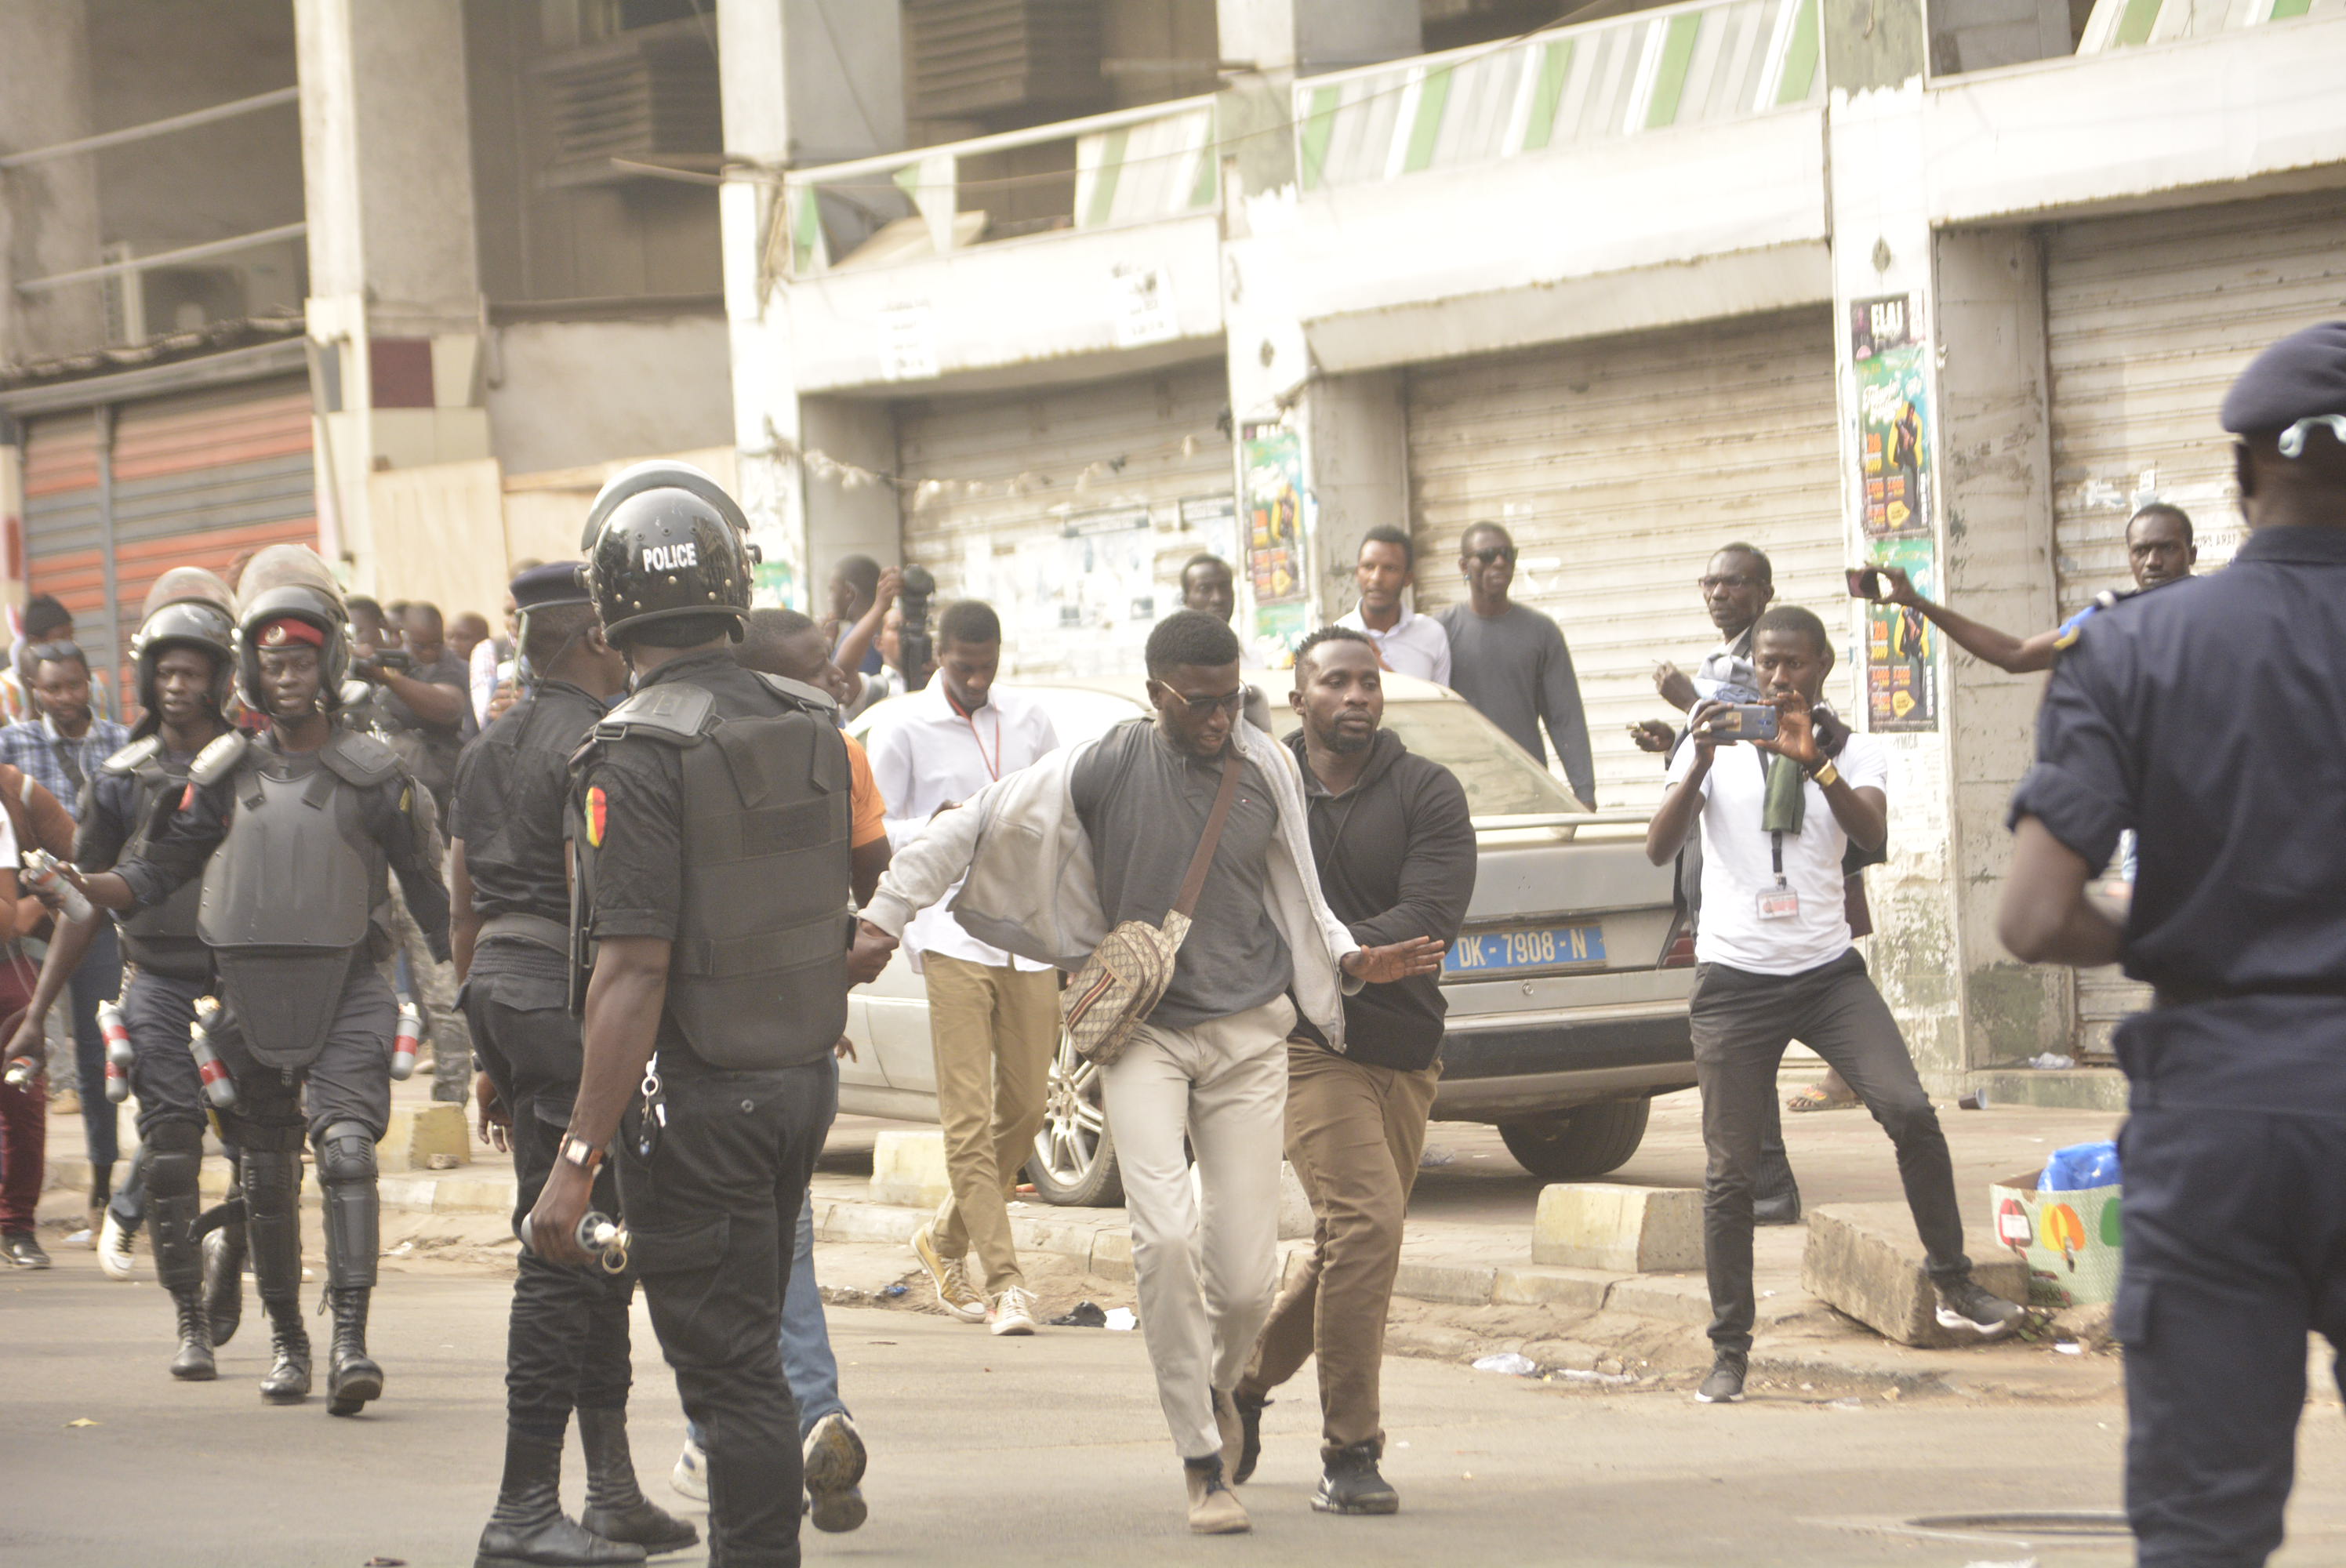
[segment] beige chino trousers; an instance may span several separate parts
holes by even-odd
[[[1057,972],[1027,972],[930,952],[923,955],[939,1110],[951,1192],[937,1212],[932,1233],[941,1257],[960,1260],[975,1248],[987,1294],[1026,1284],[1014,1246],[1007,1207],[1045,1115],[1050,1064],[1058,1040]]]

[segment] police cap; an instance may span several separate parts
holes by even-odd
[[[2283,432],[2305,420],[2346,415],[2346,321],[2319,323],[2281,339],[2259,354],[2234,382],[2221,407],[2221,423],[2227,431],[2239,435],[2267,435]]]
[[[508,587],[516,609],[523,614],[556,606],[590,604],[592,599],[586,585],[583,563],[569,562],[543,565],[522,572],[513,578]]]

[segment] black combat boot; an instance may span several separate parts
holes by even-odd
[[[636,1544],[651,1555],[678,1550],[699,1543],[698,1528],[668,1513],[642,1495],[633,1464],[627,1432],[627,1417],[625,1409],[578,1409],[576,1412],[582,1449],[587,1464],[586,1506],[579,1518],[583,1527],[608,1541]]]
[[[311,1389],[311,1343],[301,1322],[298,1298],[263,1298],[263,1307],[270,1319],[273,1363],[260,1383],[261,1395],[269,1403],[295,1404],[305,1400]]]
[[[474,1568],[596,1568],[641,1563],[646,1554],[640,1546],[607,1540],[565,1516],[560,1506],[561,1442],[508,1428],[504,1477],[491,1519],[481,1536]]]
[[[1311,1502],[1315,1511],[1343,1514],[1382,1515],[1399,1512],[1398,1493],[1382,1479],[1377,1468],[1377,1447],[1365,1441],[1325,1454],[1323,1477]]]
[[[245,1224],[238,1220],[207,1235],[202,1242],[203,1298],[214,1347],[225,1345],[233,1338],[240,1320],[242,1276],[246,1255]]]
[[[371,1290],[362,1286],[328,1289],[334,1324],[330,1359],[329,1414],[338,1416],[356,1415],[366,1402],[382,1397],[383,1371],[368,1355],[364,1339]]]
[[[168,1369],[172,1377],[180,1380],[212,1381],[217,1375],[209,1322],[199,1288],[185,1286],[171,1292],[176,1310],[179,1348]]]

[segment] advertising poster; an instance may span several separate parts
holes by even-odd
[[[1070,517],[1063,526],[1059,621],[1061,627],[1112,631],[1122,623],[1152,623],[1157,617],[1155,579],[1155,537],[1148,507],[1130,507],[1099,511]]]
[[[1921,341],[1910,296],[1899,295],[1851,302],[1851,353],[1855,377],[1862,473],[1861,523],[1868,539],[1927,538],[1931,530],[1931,421],[1927,346]]]
[[[1299,433],[1277,424],[1247,425],[1243,439],[1244,504],[1248,530],[1247,565],[1255,603],[1260,606],[1299,602],[1304,596],[1302,539],[1302,456]]]
[[[1298,602],[1258,607],[1255,613],[1255,653],[1266,669],[1286,669],[1293,667],[1296,650],[1310,629],[1305,604]],[[1279,705],[1284,706],[1283,690]]]
[[[1866,626],[1866,684],[1870,729],[1874,732],[1932,731],[1939,728],[1939,698],[1935,671],[1938,633],[1934,626],[1916,611],[1897,605],[1868,604]],[[1916,589],[1926,597],[1938,597],[1941,589],[1935,579],[1935,548],[1926,538],[1894,540],[1875,546],[1871,555],[1874,565],[1902,568]]]

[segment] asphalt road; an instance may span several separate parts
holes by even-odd
[[[1335,1519],[1309,1511],[1317,1440],[1308,1380],[1267,1414],[1268,1456],[1245,1496],[1258,1525],[1251,1537],[1198,1541],[1183,1531],[1180,1485],[1137,1334],[1064,1329],[1007,1341],[923,1314],[836,1308],[831,1320],[848,1396],[873,1449],[871,1522],[856,1535],[808,1537],[809,1562],[1091,1564],[1230,1563],[1727,1564],[2107,1564],[2127,1561],[2125,1544],[1933,1536],[1908,1527],[1921,1516],[2008,1510],[2106,1510],[2116,1505],[2121,1415],[2112,1404],[1979,1406],[1952,1396],[1841,1407],[1788,1395],[1730,1408],[1697,1407],[1682,1393],[1570,1390],[1418,1359],[1388,1362],[1389,1474],[1405,1501],[1395,1519]],[[267,1346],[253,1308],[212,1385],[172,1383],[165,1304],[153,1284],[105,1281],[89,1253],[60,1251],[55,1272],[0,1274],[0,1560],[12,1567],[353,1568],[380,1558],[426,1568],[466,1564],[494,1494],[501,1449],[505,1280],[484,1272],[385,1271],[373,1343],[388,1372],[387,1398],[362,1420],[331,1420],[320,1397],[295,1410],[263,1407],[253,1391]],[[2346,1502],[2336,1483],[2346,1448],[2334,1409],[2309,1418],[2288,1564],[2346,1561]],[[635,1434],[640,1470],[660,1502],[683,1422],[639,1309]]]

